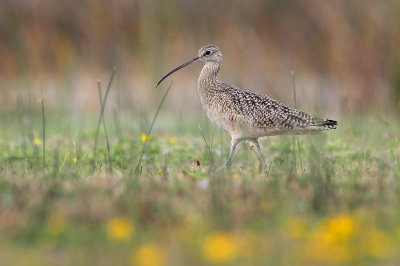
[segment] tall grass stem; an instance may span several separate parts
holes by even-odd
[[[210,169],[210,174],[212,174],[214,169],[214,159],[212,149],[212,140],[210,144],[208,143],[206,138],[204,132],[200,126],[198,124],[198,127],[200,131],[207,148],[209,153]]]
[[[106,127],[105,118],[103,114],[102,119],[105,137],[106,139],[107,150],[109,166],[109,172],[112,173],[112,160],[111,156],[109,140],[107,131]],[[102,83],[98,82],[98,90],[100,103],[102,108],[103,108],[103,102],[101,88],[101,84]]]
[[[167,96],[172,85],[172,81],[167,88],[167,89],[161,101],[158,106],[155,114],[148,130],[146,136],[145,140],[143,144],[139,159],[134,171],[135,176],[137,176],[141,175],[141,165],[144,155],[146,151],[148,141],[154,125],[157,118],[160,110]]]
[[[97,153],[97,148],[99,131],[102,120],[102,118],[104,114],[104,110],[108,96],[111,86],[112,83],[116,72],[116,68],[114,68],[111,75],[103,101],[101,102],[101,106],[100,113],[96,129],[95,141],[94,143],[93,154],[92,167],[94,170],[95,166],[96,159]]]
[[[46,156],[46,145],[45,138],[46,140],[45,123],[45,116],[44,101],[45,100],[41,99],[42,118],[42,139],[43,157],[43,177],[45,176]]]

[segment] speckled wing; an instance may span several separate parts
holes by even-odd
[[[321,130],[334,129],[337,125],[337,121],[317,117],[312,115],[295,109],[285,105],[265,95],[243,89],[231,87],[225,88],[230,96],[232,104],[231,108],[247,122],[249,126],[263,128],[289,130],[304,129]]]

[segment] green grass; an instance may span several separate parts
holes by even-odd
[[[179,117],[161,111],[142,158],[140,176],[134,174],[143,149],[142,134],[147,134],[153,113],[140,117],[128,114],[118,114],[121,126],[114,126],[112,114],[105,114],[110,150],[109,157],[105,137],[101,129],[98,139],[95,164],[93,168],[93,149],[96,132],[96,117],[53,114],[46,110],[46,141],[45,168],[43,170],[42,113],[26,112],[4,116],[0,132],[0,259],[10,265],[129,265],[144,253],[172,265],[206,265],[215,263],[241,265],[302,265],[340,263],[351,265],[392,265],[399,261],[400,247],[400,126],[394,118],[385,121],[371,117],[340,119],[339,128],[324,135],[300,136],[298,144],[289,136],[270,137],[260,141],[267,158],[266,172],[259,175],[257,151],[246,143],[240,145],[234,165],[219,175],[213,170],[224,163],[229,156],[230,136],[209,123],[204,115]],[[125,219],[135,227],[132,233],[120,224],[125,237],[115,238],[107,232],[107,225],[114,219]],[[293,157],[301,153],[303,171]],[[222,256],[213,259],[207,246]],[[109,158],[112,158],[112,172],[108,172]]]

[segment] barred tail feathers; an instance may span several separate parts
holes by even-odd
[[[298,135],[307,134],[317,134],[322,133],[327,130],[336,129],[338,124],[338,122],[334,120],[328,119],[317,119],[320,121],[316,121],[313,123],[305,126],[299,127],[298,127],[294,130],[297,131],[293,134],[300,134]]]
[[[338,122],[334,120],[329,119],[325,119],[321,125],[319,125],[327,129],[335,129],[337,128]]]

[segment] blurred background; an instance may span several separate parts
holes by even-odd
[[[219,78],[232,85],[265,93],[293,106],[291,71],[295,73],[298,103],[307,111],[316,109],[336,115],[378,110],[388,113],[398,112],[400,98],[400,0],[353,0],[321,1],[303,0],[205,1],[185,0],[129,0],[109,1],[87,0],[1,0],[0,6],[0,110],[15,110],[18,102],[30,103],[35,108],[41,108],[37,100],[43,98],[48,108],[58,108],[81,112],[98,112],[97,79],[101,80],[104,88],[113,67],[117,67],[116,86],[112,91],[110,105],[117,104],[123,110],[150,110],[158,104],[166,85],[173,79],[174,84],[166,103],[168,110],[175,112],[201,111],[197,90],[197,79],[201,68],[200,64],[191,66],[174,74],[165,83],[164,87],[156,89],[155,84],[166,73],[174,67],[194,57],[201,46],[211,43],[218,45],[222,49],[224,62]]]
[[[0,265],[13,265],[233,265],[399,265],[400,254],[400,0],[254,0],[250,1],[226,0],[0,0]],[[221,174],[216,170],[229,156],[229,135],[212,126],[201,107],[197,89],[197,81],[202,65],[194,64],[173,74],[159,88],[155,88],[157,81],[170,70],[196,56],[200,47],[212,43],[219,45],[223,54],[223,65],[218,79],[235,86],[264,93],[294,107],[292,70],[295,76],[297,104],[300,109],[339,121],[339,128],[326,135],[296,138],[287,136],[264,138],[262,148],[267,156],[266,172],[258,174],[258,156],[254,147],[242,144],[235,156],[235,164]],[[117,71],[102,120],[97,85],[99,79],[104,93],[114,67]],[[157,118],[155,113],[170,81],[175,81]]]

